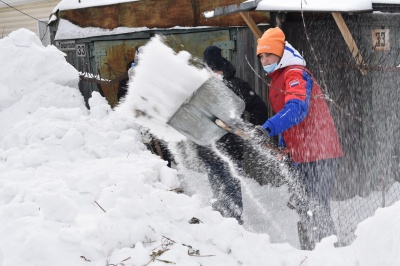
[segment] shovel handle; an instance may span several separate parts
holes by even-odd
[[[237,135],[242,138],[246,140],[252,140],[252,134],[243,130],[239,128],[233,128],[227,125],[226,123],[219,119],[216,119],[215,122],[218,126],[225,130],[229,132]],[[271,150],[277,154],[277,158],[280,160],[285,157],[288,153],[289,152],[282,151],[278,149],[274,146],[267,142],[265,142],[260,145],[263,147]]]
[[[215,122],[218,126],[225,130],[229,132],[237,135],[247,140],[251,139],[251,134],[242,130],[238,128],[236,128],[234,129],[227,125],[226,123],[219,119],[216,119]]]

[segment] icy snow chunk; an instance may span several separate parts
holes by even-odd
[[[19,47],[29,47],[33,44],[35,45],[42,46],[42,44],[36,34],[26,29],[22,28],[21,29],[11,32],[9,35],[15,45]]]
[[[52,220],[63,222],[72,222],[75,218],[78,213],[78,208],[72,200],[66,196],[62,194],[50,193],[46,193],[40,196],[39,196],[36,202],[40,207],[40,209],[43,213],[46,218]]]
[[[134,219],[136,220],[129,219],[119,212],[112,209],[108,210],[103,219],[100,220],[99,225],[98,234],[99,242],[102,243],[102,249],[105,253],[109,253],[113,250],[119,248],[130,247],[134,244],[140,241],[144,241],[147,235],[152,237],[154,233],[149,226],[146,219]]]
[[[98,92],[94,91],[91,98],[89,99],[90,113],[93,118],[96,118],[101,119],[105,117],[111,112],[111,108],[109,104],[107,102],[104,97],[101,96]]]
[[[166,166],[159,168],[159,172],[160,182],[164,185],[170,188],[174,188],[179,186],[179,181],[177,175],[177,173],[175,169],[172,169]]]
[[[41,165],[47,161],[49,160],[48,150],[44,148],[38,148],[36,149],[28,149],[23,155],[23,163],[28,166],[36,166]]]
[[[4,217],[11,218],[15,219],[15,218],[27,216],[32,216],[37,213],[38,213],[39,209],[39,207],[36,203],[32,202],[23,202],[21,203],[13,203],[6,205],[2,208],[2,214]]]
[[[146,265],[151,259],[150,255],[149,257],[149,252],[146,250],[141,242],[139,242],[135,244],[132,254],[132,257],[135,258],[136,265]]]
[[[71,128],[64,136],[61,141],[62,146],[65,148],[74,149],[82,147],[84,144],[84,138],[82,134],[74,128]]]
[[[94,196],[93,197],[97,198],[102,188],[103,184],[102,184],[104,180],[106,180],[110,176],[106,173],[98,173],[96,174],[86,175],[80,178],[82,179],[78,182],[77,187],[79,192],[84,193],[89,193]]]
[[[218,225],[213,227],[212,230],[213,231],[212,236],[213,236],[212,241],[219,249],[227,253],[231,251],[231,246],[234,240],[241,237],[241,232],[240,227],[237,221],[233,218],[229,218],[224,220],[219,224]]]
[[[58,233],[60,239],[64,241],[69,242],[76,244],[80,243],[82,239],[82,233],[80,229],[76,228],[62,228]]]

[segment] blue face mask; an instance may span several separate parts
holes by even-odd
[[[264,71],[268,74],[272,73],[274,71],[277,66],[277,62],[273,63],[275,64],[271,64],[269,65],[263,66]]]

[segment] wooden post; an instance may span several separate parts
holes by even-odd
[[[362,69],[363,65],[363,59],[353,38],[351,33],[348,28],[340,12],[333,12],[331,13],[349,49],[352,54],[353,58],[355,59],[356,63],[359,67],[359,69],[363,76],[367,74],[366,70]]]
[[[257,39],[261,37],[262,36],[262,32],[261,31],[255,23],[251,16],[250,16],[249,12],[239,12],[241,16],[248,26]]]

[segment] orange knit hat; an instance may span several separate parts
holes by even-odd
[[[284,56],[283,55],[285,43],[285,36],[283,32],[279,27],[274,27],[276,28],[271,28],[264,32],[264,33],[261,38],[260,37],[257,41],[257,56],[262,53],[271,53],[276,55],[280,57]]]

